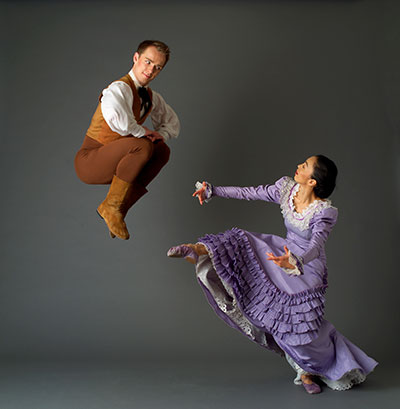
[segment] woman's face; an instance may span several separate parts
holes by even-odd
[[[294,180],[300,184],[310,184],[312,187],[315,183],[315,181],[312,177],[314,171],[314,167],[317,161],[317,160],[316,156],[311,156],[305,161],[297,166],[297,169],[295,173]]]

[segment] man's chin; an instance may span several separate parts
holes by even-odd
[[[142,86],[146,86],[147,85],[151,82],[151,78],[146,78],[148,77],[143,76],[140,82]]]

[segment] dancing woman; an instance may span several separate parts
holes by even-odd
[[[328,198],[335,188],[337,172],[336,164],[322,154],[310,157],[298,166],[294,178],[283,177],[273,184],[263,185],[256,187],[215,187],[206,182],[196,184],[196,190],[193,196],[197,196],[201,205],[216,196],[227,198],[268,201],[280,204],[287,231],[286,238],[268,234],[253,233],[236,228],[214,235],[205,235],[195,244],[186,244],[170,248],[168,257],[183,257],[196,266],[197,278],[209,302],[219,317],[257,343],[284,356],[297,373],[295,383],[303,386],[309,394],[321,393],[320,380],[334,390],[345,390],[364,381],[377,363],[337,331],[332,324],[324,319],[324,298],[327,286],[327,269],[324,245],[337,219],[337,210]]]

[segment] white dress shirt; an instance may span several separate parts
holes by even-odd
[[[101,101],[101,111],[106,122],[112,130],[123,136],[132,135],[139,138],[144,136],[145,130],[142,126],[137,123],[132,110],[133,100],[133,95],[131,87],[123,81],[115,81],[103,90]],[[180,129],[180,122],[175,112],[164,100],[160,94],[152,90],[152,109],[150,115],[154,129],[162,135],[165,140],[178,137]],[[136,88],[141,87],[131,70],[129,73],[135,84]]]

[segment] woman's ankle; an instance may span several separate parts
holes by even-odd
[[[198,243],[194,245],[193,249],[196,253],[199,256],[203,255],[207,255],[208,253],[206,248],[204,244],[200,243]]]
[[[301,376],[301,380],[302,382],[307,384],[311,384],[313,383],[313,379],[311,374],[302,374]]]

